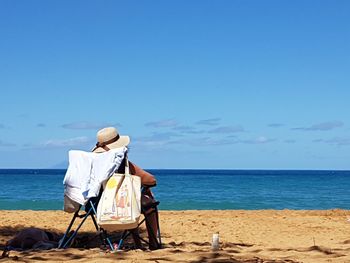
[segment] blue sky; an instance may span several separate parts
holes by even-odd
[[[211,168],[234,169],[350,169],[350,29],[350,1],[240,1],[236,0],[204,1],[23,1],[1,0],[0,5],[0,168],[42,168],[65,167],[68,149],[90,150],[94,144],[97,130],[105,126],[116,126],[120,132],[131,137],[130,159],[146,168]]]

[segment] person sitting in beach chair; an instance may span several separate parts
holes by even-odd
[[[156,180],[154,176],[148,172],[144,170],[135,164],[129,161],[130,174],[135,175],[140,177],[143,188],[141,199],[141,206],[144,214],[146,218],[146,226],[148,234],[149,242],[149,248],[153,250],[161,247],[157,239],[159,228],[158,215],[157,211],[154,211],[155,207],[158,203],[156,202],[153,194],[150,188],[156,186]],[[129,145],[130,141],[130,136],[120,136],[116,128],[112,127],[108,127],[102,129],[97,132],[97,141],[96,145],[92,151],[96,153],[102,153],[117,148]],[[119,167],[118,173],[124,173],[125,163],[125,158]],[[137,238],[137,234],[133,233],[134,238]],[[136,229],[133,231],[137,231]]]
[[[97,143],[91,153],[79,151],[69,151],[70,164],[64,180],[65,188],[65,212],[75,212],[74,216],[59,247],[63,248],[69,246],[86,218],[91,217],[96,228],[99,232],[101,229],[95,219],[97,206],[103,193],[103,186],[113,173],[123,173],[126,166],[131,175],[135,175],[141,179],[142,188],[141,203],[141,211],[145,218],[140,224],[145,221],[148,235],[148,242],[149,248],[153,250],[161,247],[157,206],[160,202],[156,202],[150,188],[156,186],[156,180],[153,175],[145,171],[132,162],[127,161],[127,147],[130,141],[129,136],[120,136],[116,128],[112,127],[108,127],[100,130],[97,134]],[[138,235],[138,228],[123,232],[122,240],[126,238],[129,234],[132,234],[137,248],[141,248],[141,240],[146,241]],[[69,231],[75,219],[79,217],[84,219],[75,231],[69,238]],[[102,240],[113,250],[113,246],[106,236],[106,231],[102,230]],[[79,209],[84,204],[86,213],[85,215],[79,215]],[[118,250],[121,248],[122,242],[119,242]]]

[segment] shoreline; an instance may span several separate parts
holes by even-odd
[[[163,243],[165,248],[157,251],[147,251],[133,250],[107,254],[96,248],[85,249],[73,248],[62,250],[11,252],[10,256],[17,256],[19,260],[35,261],[39,257],[48,262],[54,262],[70,260],[75,261],[93,262],[98,259],[106,262],[121,258],[127,262],[145,262],[151,260],[178,262],[199,262],[203,261],[212,262],[218,261],[223,262],[254,262],[258,259],[267,262],[350,262],[350,210],[337,209],[327,210],[295,210],[286,209],[282,210],[160,210],[160,223]],[[0,242],[1,246],[21,229],[31,226],[62,234],[68,225],[72,215],[59,210],[47,210],[43,211],[27,210],[1,210],[0,231]],[[220,250],[216,253],[211,252],[211,240],[214,232],[220,232]],[[96,233],[92,223],[89,219],[84,225],[80,233],[91,234]],[[6,262],[6,258],[0,260],[0,262]]]

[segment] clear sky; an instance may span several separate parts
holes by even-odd
[[[298,169],[350,169],[350,0],[289,1],[231,0],[209,1],[202,0],[150,1],[75,1],[1,0],[0,8],[0,168],[41,168],[66,167],[67,154],[70,149],[90,150],[94,144],[97,129],[107,126],[116,126],[121,133],[131,136],[130,159],[146,168]]]

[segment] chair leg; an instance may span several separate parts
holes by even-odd
[[[141,238],[139,234],[139,228],[135,228],[135,229],[130,230],[135,244],[135,246],[137,249],[141,249],[142,247]]]
[[[118,244],[118,250],[122,249],[123,244],[126,238],[131,234],[133,238],[136,250],[137,249],[142,249],[142,245],[141,240],[144,241],[140,236],[139,234],[138,227],[137,228],[129,230],[124,230]]]
[[[117,249],[120,250],[121,250],[121,249],[123,245],[124,239],[131,233],[127,230],[123,231],[122,235],[119,241]]]
[[[109,238],[107,234],[107,231],[101,228],[101,230],[99,227],[96,220],[95,216],[97,213],[95,207],[95,205],[90,201],[91,208],[93,212],[93,213],[90,214],[94,225],[97,232],[99,232],[100,237],[101,241],[104,246],[109,246],[112,252],[114,249],[113,245]]]
[[[89,211],[84,217],[81,222],[76,229],[64,244],[62,247],[63,248],[65,248],[70,245],[73,240],[76,236],[79,230],[82,226],[86,219],[87,219],[91,212],[91,208]]]
[[[112,251],[116,250],[115,249],[107,234],[107,231],[103,229],[101,229],[100,236],[102,242],[104,246],[109,246],[110,250]]]
[[[60,241],[59,242],[58,248],[65,248],[66,245],[67,247],[66,238],[67,238],[69,233],[76,218],[80,216],[78,216],[79,211],[76,211],[74,214],[72,219],[64,235]]]

